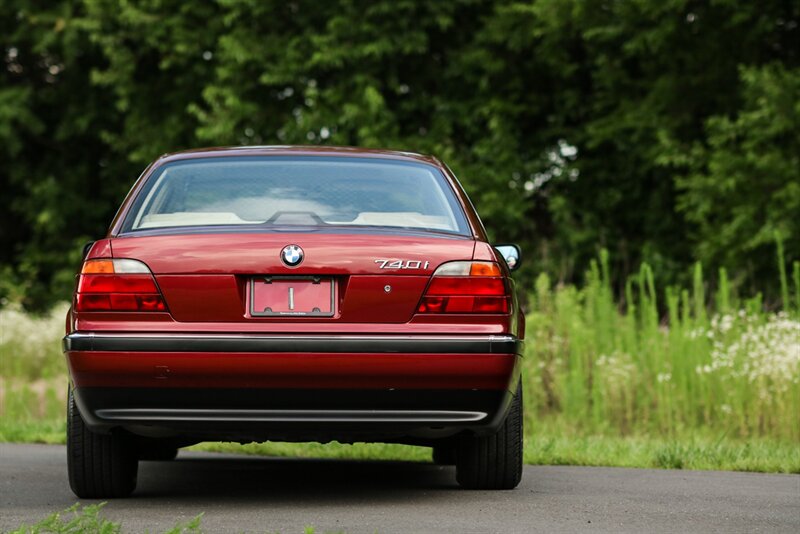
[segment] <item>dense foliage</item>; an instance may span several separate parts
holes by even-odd
[[[648,261],[660,281],[678,282],[695,257],[728,269],[734,284],[765,291],[767,304],[779,301],[773,240],[782,239],[788,262],[800,258],[800,6],[798,0],[689,0],[590,2],[579,0],[493,1],[488,0],[335,2],[244,0],[185,2],[174,0],[0,0],[0,188],[0,293],[35,307],[66,297],[83,242],[101,235],[126,191],[147,163],[161,153],[204,145],[309,143],[375,146],[433,153],[449,163],[470,193],[494,239],[521,242],[528,253],[527,276],[545,270],[556,280],[575,280],[601,246],[607,248],[621,281],[641,261]]]

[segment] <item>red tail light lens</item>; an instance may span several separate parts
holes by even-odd
[[[79,277],[78,292],[82,293],[159,293],[152,275],[131,274],[127,275],[84,274]]]
[[[510,309],[508,286],[497,264],[486,262],[452,262],[440,266],[434,274],[431,282],[416,311],[425,314],[450,313],[494,314],[508,314]]]
[[[449,295],[497,295],[502,296],[506,294],[505,283],[504,278],[491,278],[439,276],[433,278],[427,290],[427,294],[444,296]]]
[[[86,261],[82,269],[75,298],[75,310],[79,312],[98,311],[126,311],[133,312],[166,311],[165,303],[152,274],[146,265],[136,260],[124,259],[101,259]]]

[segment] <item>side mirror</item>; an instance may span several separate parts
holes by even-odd
[[[493,247],[503,257],[508,266],[509,270],[513,271],[519,268],[521,260],[521,251],[518,245],[512,244],[498,244]]]
[[[85,259],[92,246],[94,245],[95,241],[89,241],[83,246],[82,255],[82,260]]]

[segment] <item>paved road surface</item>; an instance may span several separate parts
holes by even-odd
[[[263,532],[302,533],[305,525],[315,525],[317,533],[332,531],[361,532],[498,532],[502,533],[583,531],[588,532],[800,532],[800,476],[788,475],[566,467],[526,467],[523,481],[517,490],[501,492],[463,491],[456,487],[452,468],[410,463],[278,459],[182,452],[175,462],[148,462],[140,464],[139,487],[132,498],[109,502],[104,516],[123,523],[125,532],[159,532],[204,511],[203,530],[207,532]],[[65,449],[59,446],[0,444],[0,531],[38,520],[76,502],[66,480]]]

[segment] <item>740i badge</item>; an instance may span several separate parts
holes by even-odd
[[[379,269],[428,269],[430,261],[408,260],[375,259],[374,262],[379,265]]]

